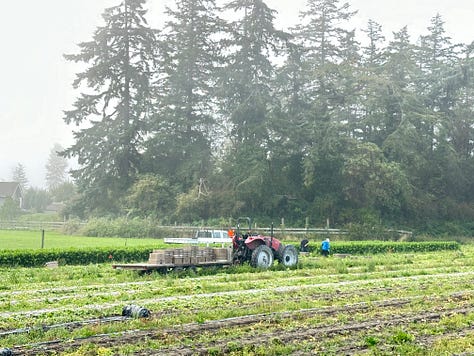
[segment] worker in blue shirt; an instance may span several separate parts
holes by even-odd
[[[329,238],[328,238],[324,240],[321,245],[321,252],[323,256],[328,257],[330,250],[330,242]]]

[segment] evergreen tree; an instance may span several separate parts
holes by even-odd
[[[416,79],[419,74],[415,56],[415,46],[410,43],[410,37],[407,26],[405,26],[397,32],[393,32],[393,38],[389,43],[385,55],[387,59],[384,68],[389,77],[390,81],[397,91],[402,91],[407,89]]]
[[[269,85],[274,75],[275,68],[269,56],[278,54],[287,38],[285,33],[274,28],[275,10],[270,9],[262,0],[234,0],[227,4],[226,9],[241,15],[239,19],[230,24],[230,37],[225,43],[230,53],[226,56],[227,66],[223,68],[223,83],[225,107],[224,112],[230,116],[231,131],[234,143],[240,143],[265,139],[268,135],[268,127],[269,113],[272,108],[272,91]]]
[[[78,74],[73,88],[85,90],[74,104],[74,110],[66,111],[64,119],[67,124],[74,123],[82,128],[74,133],[75,143],[64,152],[67,157],[77,157],[80,168],[73,170],[71,174],[76,181],[82,197],[81,206],[90,210],[109,212],[116,212],[118,199],[130,186],[140,168],[141,160],[140,153],[146,128],[146,121],[152,109],[151,105],[150,78],[153,70],[155,45],[155,32],[148,27],[145,19],[144,0],[124,0],[119,5],[106,9],[103,15],[105,25],[96,29],[92,41],[80,43],[80,54],[66,55],[66,59],[91,65],[83,72]]]
[[[355,31],[349,31],[341,41],[341,60],[338,66],[339,76],[335,82],[336,96],[335,100],[337,104],[334,110],[334,118],[341,122],[341,128],[345,129],[345,135],[349,136],[355,123],[359,122],[361,114],[360,111],[361,104],[360,99],[360,83],[363,77],[359,44],[355,39]]]
[[[46,166],[46,185],[49,191],[54,190],[62,184],[66,182],[66,177],[67,173],[66,170],[68,166],[68,161],[64,157],[59,155],[64,149],[60,144],[54,144],[54,145],[50,152]]]
[[[462,61],[458,56],[459,45],[453,45],[449,36],[445,35],[444,22],[439,14],[431,19],[431,24],[428,28],[429,34],[421,37],[419,64],[423,70],[423,77],[418,83],[420,92],[423,93],[427,110],[432,113],[432,120],[423,121],[423,130],[432,143],[426,155],[430,162],[430,179],[426,185],[426,189],[432,194],[440,197],[440,205],[450,205],[452,198],[462,202],[469,194],[466,188],[470,183],[462,168],[467,168],[462,154],[458,154],[455,137],[459,138],[459,125],[465,130],[464,136],[469,133],[469,125],[465,125],[472,116],[472,110],[465,105],[465,99],[469,98],[470,74],[469,61]],[[451,208],[444,211],[455,210]]]
[[[304,50],[304,54],[302,63],[305,76],[305,84],[306,97],[310,98],[310,109],[306,114],[304,136],[299,140],[303,142],[301,149],[304,155],[303,165],[304,173],[304,183],[307,190],[305,196],[313,206],[310,214],[319,215],[324,209],[325,213],[336,212],[336,206],[341,198],[341,177],[344,149],[346,145],[345,138],[342,133],[345,129],[344,119],[339,116],[339,108],[344,99],[343,91],[347,89],[346,80],[351,80],[349,75],[346,79],[342,73],[341,62],[349,63],[349,57],[353,55],[355,42],[352,34],[344,27],[355,13],[351,11],[348,3],[342,3],[338,0],[308,0],[306,8],[300,15],[302,22],[294,30],[297,41]]]
[[[472,178],[474,175],[474,71],[474,60],[471,56],[474,48],[474,41],[471,45],[465,46],[463,53],[465,57],[460,60],[454,68],[455,72],[447,80],[447,84],[456,90],[456,99],[450,112],[444,130],[444,138],[449,144],[448,149],[451,154],[455,152],[456,161],[458,169],[448,171],[452,176],[451,182],[448,182],[449,187],[454,187],[455,191],[456,201],[460,202],[460,209],[454,213],[457,215],[456,219],[462,219],[467,220],[474,215],[474,181]]]
[[[450,115],[457,97],[456,84],[447,82],[455,73],[456,62],[458,61],[456,57],[456,46],[452,46],[451,39],[445,34],[444,22],[438,13],[436,16],[431,19],[431,26],[428,27],[429,34],[421,37],[420,40],[419,57],[418,61],[423,74],[417,84],[420,91],[424,96],[425,104],[427,108],[432,114],[432,119],[423,123],[426,125],[426,131],[433,142],[429,149],[434,150],[434,142],[440,140],[436,136],[437,128],[446,125],[445,120]]]
[[[77,196],[76,187],[73,182],[65,181],[64,182],[58,185],[54,188],[52,190],[48,190],[54,202],[70,202],[74,198]]]
[[[301,133],[298,129],[303,127],[306,117],[305,113],[307,113],[311,106],[310,104],[309,91],[306,87],[306,78],[303,63],[304,48],[290,40],[287,44],[287,57],[283,66],[279,68],[276,74],[276,78],[274,83],[275,91],[278,97],[280,108],[288,123],[284,126],[283,130],[287,130],[290,127],[297,131],[294,138],[301,137]]]
[[[439,70],[441,65],[451,64],[457,61],[456,50],[457,46],[452,44],[450,37],[446,35],[444,27],[445,22],[439,13],[430,20],[431,25],[427,29],[430,33],[427,35],[421,36],[420,41],[420,64],[424,72],[432,74]]]
[[[235,0],[228,3],[225,9],[237,13],[238,19],[229,24],[229,32],[225,42],[226,61],[228,65],[223,68],[221,82],[223,98],[222,112],[229,120],[225,123],[229,126],[230,136],[225,159],[224,174],[231,178],[227,183],[227,189],[238,195],[229,199],[242,202],[248,212],[259,211],[272,212],[268,197],[274,195],[271,190],[272,184],[268,182],[270,161],[272,156],[272,141],[274,134],[272,130],[272,116],[276,105],[271,84],[276,70],[270,56],[278,56],[288,38],[287,34],[274,28],[275,11],[271,9],[261,0]]]
[[[386,62],[385,48],[383,45],[385,38],[382,33],[382,26],[372,20],[369,20],[367,27],[364,31],[367,36],[367,40],[368,44],[362,48],[363,52],[362,59],[363,68],[360,84],[361,116],[359,121],[354,123],[352,135],[366,141],[377,143],[380,147],[382,139],[379,134],[381,130],[381,122],[383,122],[386,110],[384,103],[384,98],[389,87],[388,74],[383,70]]]
[[[432,158],[431,154],[433,141],[429,128],[431,123],[436,121],[436,115],[433,111],[428,109],[421,90],[417,89],[416,83],[423,74],[420,67],[416,61],[416,53],[417,47],[410,43],[408,31],[406,27],[395,33],[387,48],[387,62],[384,67],[388,77],[387,91],[383,99],[385,113],[379,129],[379,140],[385,153],[389,160],[399,163],[414,188],[409,200],[410,216],[416,219],[419,210],[424,208],[427,215],[431,215],[430,211],[433,207],[429,184],[432,177]]]
[[[471,45],[465,46],[464,53],[464,57],[459,62],[457,68],[458,75],[451,79],[456,81],[458,87],[456,103],[453,108],[453,113],[449,128],[448,138],[461,159],[469,161],[474,159],[474,59],[472,55],[474,51],[474,41]]]
[[[385,37],[382,32],[382,26],[376,22],[374,20],[370,19],[367,24],[367,28],[361,31],[365,32],[368,40],[368,44],[366,46],[362,47],[363,51],[363,56],[367,67],[374,69],[384,63],[383,42],[385,41]]]
[[[316,116],[324,120],[329,120],[330,112],[335,104],[332,100],[334,97],[335,91],[333,78],[337,76],[337,65],[344,56],[344,51],[346,47],[341,44],[348,38],[349,31],[342,26],[347,23],[356,12],[351,11],[348,3],[341,4],[341,0],[308,0],[305,10],[300,13],[300,18],[304,21],[296,27],[294,33],[298,41],[305,50],[304,60],[304,64],[307,74],[308,88],[311,92],[317,112]]]
[[[304,49],[291,40],[287,44],[287,58],[282,67],[278,69],[274,82],[272,83],[278,103],[273,113],[272,123],[273,139],[272,156],[269,174],[273,183],[275,213],[288,218],[296,213],[294,205],[305,201],[305,193],[303,185],[303,173],[301,165],[305,155],[302,149],[306,142],[301,140],[305,137],[307,114],[311,107],[308,91],[304,89],[306,84],[302,60]]]
[[[45,211],[47,207],[52,201],[50,193],[47,190],[35,188],[30,188],[25,192],[24,199],[24,208],[30,211],[41,213]]]
[[[378,132],[378,137],[375,142],[380,146],[382,146],[387,137],[395,131],[400,125],[404,119],[412,120],[414,125],[412,111],[416,111],[423,112],[424,108],[417,98],[418,94],[413,89],[413,85],[420,73],[415,60],[415,46],[410,43],[410,37],[406,25],[400,31],[393,33],[393,39],[390,41],[386,51],[387,60],[384,67],[384,70],[388,79],[383,97],[384,114],[379,123]],[[415,105],[411,108],[407,105]]]
[[[16,167],[13,169],[12,174],[12,181],[19,183],[24,193],[28,189],[29,183],[26,174],[25,168],[23,164],[19,163],[18,163]]]
[[[168,7],[166,13],[169,19],[161,37],[160,44],[162,51],[160,67],[162,71],[156,85],[159,109],[151,123],[152,137],[147,143],[147,155],[148,169],[165,177],[185,190],[197,185],[200,178],[206,177],[211,169],[211,159],[212,147],[218,140],[214,131],[215,123],[213,114],[215,110],[214,89],[216,67],[219,63],[218,34],[223,25],[216,15],[215,0],[177,0],[175,10]]]

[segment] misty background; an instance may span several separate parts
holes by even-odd
[[[119,0],[16,0],[2,3],[0,27],[0,36],[3,49],[0,59],[0,180],[11,180],[12,171],[19,162],[24,166],[30,186],[44,188],[47,158],[56,142],[65,148],[73,143],[72,126],[65,125],[62,119],[64,110],[69,110],[77,94],[71,85],[76,73],[80,71],[82,67],[64,59],[62,55],[78,52],[77,44],[91,39],[95,29],[103,24],[101,16],[105,8],[119,4]],[[391,40],[391,34],[406,25],[413,40],[425,33],[431,18],[439,12],[444,18],[446,33],[456,42],[470,43],[472,39],[471,23],[474,16],[474,4],[469,0],[446,1],[442,0],[425,0],[421,1],[403,0],[351,0],[351,10],[359,10],[352,23],[360,37],[360,29],[366,26],[368,20],[372,19],[381,24],[387,41]],[[305,6],[306,0],[267,0],[267,5],[278,11],[276,24],[284,29],[294,25]],[[173,0],[148,1],[149,13],[147,17],[151,26],[160,27],[164,20],[162,13],[164,6],[172,6]]]

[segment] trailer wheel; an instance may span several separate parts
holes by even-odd
[[[261,268],[265,269],[271,267],[274,259],[273,252],[268,246],[264,245],[259,245],[252,253],[250,264],[251,266],[257,268]]]
[[[283,264],[284,266],[288,267],[292,267],[297,265],[298,261],[298,253],[296,249],[293,245],[288,245],[284,247],[282,251],[279,255],[279,262]]]

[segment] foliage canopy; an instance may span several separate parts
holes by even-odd
[[[355,13],[348,4],[338,0],[309,0],[298,24],[288,33],[275,28],[275,12],[261,0],[232,0],[219,7],[213,0],[179,1],[166,11],[167,19],[158,30],[147,26],[144,0],[128,0],[104,11],[104,25],[96,30],[92,40],[79,45],[79,54],[65,56],[68,60],[79,61],[89,66],[74,82],[75,88],[83,90],[72,110],[65,112],[65,122],[79,124],[75,144],[65,151],[68,156],[77,157],[81,167],[73,172],[81,196],[73,210],[79,215],[118,215],[125,213],[183,221],[218,217],[259,216],[301,224],[309,216],[312,224],[321,225],[328,219],[337,224],[359,222],[369,215],[374,220],[407,225],[421,225],[431,220],[468,221],[474,219],[474,65],[472,45],[454,45],[445,31],[441,14],[432,18],[424,36],[416,44],[411,41],[407,27],[402,28],[386,41],[381,25],[371,20],[362,32],[368,39],[362,47],[348,24]]]

